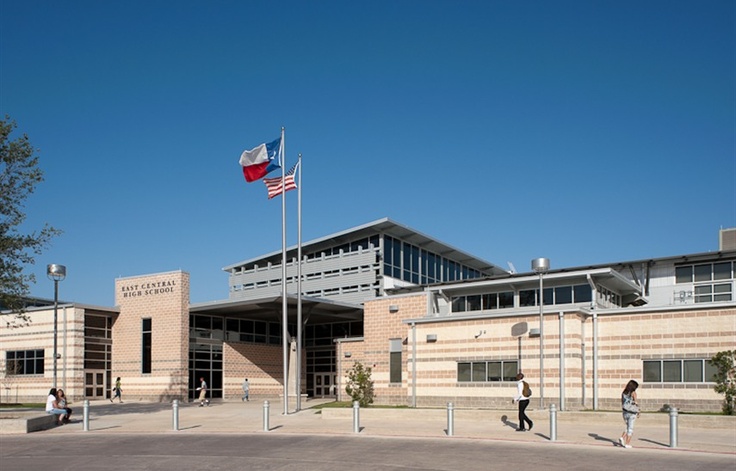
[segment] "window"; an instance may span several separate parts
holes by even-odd
[[[13,351],[6,351],[6,375],[40,375],[44,373],[44,349],[37,350]]]
[[[693,359],[681,360],[675,359],[671,360],[645,360],[643,363],[643,378],[644,382],[653,383],[661,382],[692,383],[713,382],[716,369],[712,364],[711,366],[709,359]]]
[[[390,339],[389,351],[390,359],[389,357],[390,369],[390,383],[402,383],[402,339]]]
[[[518,370],[518,362],[515,360],[492,360],[488,361],[458,362],[457,367],[457,382],[485,382],[514,381]]]
[[[150,374],[152,365],[152,321],[150,318],[142,319],[142,339],[141,372],[144,374]]]
[[[734,277],[733,264],[730,260],[726,262],[708,263],[704,264],[681,266],[675,268],[675,280],[677,284],[694,283],[694,303],[704,303],[726,301],[731,301],[733,298],[733,284],[731,281]]]

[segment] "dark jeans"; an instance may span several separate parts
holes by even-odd
[[[525,410],[528,406],[530,401],[528,400],[522,400],[518,402],[518,406],[519,414],[518,412],[519,425],[519,429],[526,429],[525,423],[528,423],[529,427],[528,428],[532,427],[533,423],[528,417],[525,412]]]

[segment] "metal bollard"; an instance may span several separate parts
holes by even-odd
[[[353,404],[353,432],[355,433],[359,433],[360,431],[360,423],[359,416],[360,406],[358,401],[354,401]]]
[[[179,428],[179,403],[178,399],[174,399],[173,402],[172,406],[173,410],[173,430],[178,432]]]
[[[673,407],[669,410],[670,440],[670,447],[675,449],[678,445],[678,410]]]
[[[83,407],[83,431],[89,431],[89,400],[84,400]]]
[[[263,410],[263,431],[266,432],[270,431],[269,420],[270,415],[269,413],[270,405],[268,400],[264,401]]]
[[[555,404],[550,404],[550,441],[556,441],[557,437],[557,418],[556,416],[557,412]]]
[[[454,436],[454,404],[451,402],[447,402],[447,436]]]

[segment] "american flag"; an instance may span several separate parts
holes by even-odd
[[[296,189],[297,187],[294,177],[296,170],[299,165],[299,161],[284,175],[284,182],[285,190],[282,190],[282,177],[268,178],[263,179],[268,191],[268,199],[270,199],[281,194],[285,191]]]

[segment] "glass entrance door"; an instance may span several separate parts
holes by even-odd
[[[85,370],[85,398],[90,399],[103,399],[108,398],[106,394],[107,390],[105,379],[106,374],[106,370]]]
[[[313,375],[314,393],[314,397],[334,397],[336,394],[336,375],[329,373],[318,373]]]

